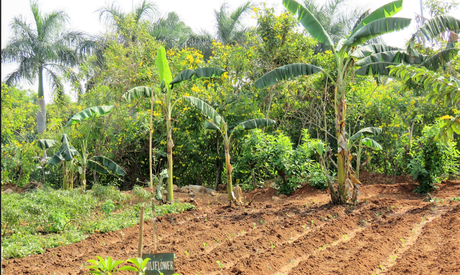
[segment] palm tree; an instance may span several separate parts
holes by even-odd
[[[120,6],[117,6],[113,3],[109,6],[104,7],[98,10],[99,12],[99,19],[106,22],[107,24],[112,26],[119,36],[120,42],[125,43],[129,41],[134,42],[136,39],[135,35],[130,30],[126,29],[126,21],[131,14],[133,19],[136,25],[139,24],[142,19],[146,19],[148,20],[158,13],[158,11],[154,3],[144,0],[140,5],[133,9],[132,14],[122,12]]]
[[[231,13],[228,10],[228,6],[226,3],[222,4],[219,10],[214,11],[217,27],[217,38],[223,45],[239,43],[244,43],[245,38],[244,34],[249,30],[242,25],[241,20],[250,10],[252,3],[249,1],[244,4],[238,7]]]
[[[48,14],[41,14],[37,2],[31,2],[31,8],[34,18],[35,30],[20,16],[13,18],[11,25],[14,35],[7,45],[1,52],[1,63],[19,63],[19,67],[5,78],[5,82],[9,85],[13,84],[24,78],[31,83],[35,82],[38,75],[38,103],[40,110],[37,115],[37,122],[38,134],[46,130],[46,109],[43,84],[44,73],[50,78],[53,88],[57,90],[62,97],[63,89],[63,84],[60,76],[65,73],[76,79],[75,73],[70,69],[79,63],[79,58],[76,52],[76,47],[82,40],[83,36],[81,32],[69,31],[64,31],[69,19],[66,13],[62,11],[54,11]]]
[[[188,37],[192,35],[193,33],[192,29],[183,22],[175,12],[169,12],[166,17],[160,18],[155,22],[151,25],[150,33],[156,40],[162,42],[166,49],[177,47],[181,45],[186,41]]]

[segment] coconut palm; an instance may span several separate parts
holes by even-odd
[[[134,8],[131,13],[124,13],[121,8],[113,3],[109,6],[104,7],[99,9],[99,19],[109,25],[112,26],[119,36],[120,42],[125,43],[129,41],[133,42],[136,40],[136,36],[130,30],[126,29],[126,21],[131,14],[133,20],[136,25],[143,19],[149,20],[158,13],[158,9],[156,7],[154,3],[144,0],[141,4]]]
[[[4,81],[9,85],[13,84],[23,79],[28,80],[32,85],[38,76],[38,103],[40,110],[37,115],[37,128],[39,134],[46,130],[46,108],[43,83],[45,74],[49,77],[53,88],[59,92],[61,97],[63,93],[63,84],[61,76],[64,72],[72,77],[73,81],[77,79],[75,73],[70,69],[79,63],[79,59],[75,49],[82,40],[84,35],[80,32],[70,31],[65,31],[65,27],[68,22],[69,18],[64,11],[54,11],[48,14],[42,14],[36,2],[31,2],[31,9],[34,19],[34,28],[29,24],[20,16],[13,18],[11,25],[13,32],[13,36],[6,46],[1,52],[1,59],[2,63],[19,63],[19,67],[14,71],[8,75]]]
[[[363,15],[346,38],[341,39],[336,46],[329,34],[315,16],[305,7],[293,0],[284,0],[283,5],[292,13],[298,16],[298,19],[311,36],[327,46],[331,46],[332,51],[336,61],[336,66],[332,72],[317,66],[309,64],[291,64],[280,67],[264,75],[253,84],[258,88],[268,87],[280,81],[303,75],[310,75],[323,72],[330,80],[335,88],[334,101],[337,143],[338,144],[337,161],[338,174],[336,183],[329,181],[329,188],[331,192],[331,199],[333,204],[343,204],[349,202],[356,202],[360,182],[356,178],[350,164],[350,149],[347,142],[345,123],[347,103],[346,99],[347,87],[354,72],[354,60],[352,56],[356,47],[365,43],[371,39],[383,34],[399,30],[408,26],[412,20],[404,18],[393,18],[391,17],[402,9],[402,0],[395,1],[387,4],[367,15],[367,12]]]
[[[193,33],[192,29],[183,22],[175,12],[170,12],[164,17],[159,19],[151,25],[150,34],[158,41],[162,42],[167,50],[168,49],[181,46]]]
[[[239,43],[243,43],[245,38],[244,34],[248,31],[248,28],[244,27],[241,22],[243,18],[250,10],[252,3],[249,1],[238,7],[232,12],[228,11],[228,6],[226,3],[222,4],[219,10],[214,11],[217,26],[217,38],[223,45]]]

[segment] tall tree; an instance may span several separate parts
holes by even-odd
[[[60,10],[45,14],[41,13],[37,2],[30,2],[31,8],[34,19],[34,28],[23,19],[22,16],[14,17],[11,24],[13,32],[13,36],[6,46],[1,52],[1,63],[19,63],[19,67],[5,78],[5,82],[9,85],[17,82],[23,78],[33,84],[38,76],[38,103],[40,110],[37,115],[37,120],[38,134],[46,130],[46,107],[44,93],[43,81],[45,73],[49,78],[53,86],[62,96],[63,90],[63,84],[61,76],[64,72],[76,79],[75,73],[70,69],[79,63],[79,59],[76,51],[77,46],[82,40],[83,36],[81,32],[71,31],[65,31],[65,27],[68,22],[69,18],[65,12]]]
[[[155,22],[151,25],[150,34],[157,40],[163,43],[166,49],[168,49],[181,46],[193,33],[192,29],[183,22],[175,12],[170,12],[164,17],[160,18]]]
[[[158,9],[156,7],[153,3],[146,0],[143,0],[143,2],[134,8],[131,13],[126,13],[121,10],[121,8],[113,3],[109,6],[104,7],[99,9],[99,19],[104,22],[113,27],[119,36],[120,42],[123,43],[130,41],[133,42],[137,39],[131,28],[126,28],[126,21],[129,15],[133,16],[134,23],[137,24],[143,19],[149,20],[158,13]]]
[[[217,27],[217,39],[224,45],[244,42],[245,38],[244,34],[249,30],[240,22],[243,18],[250,10],[252,3],[248,1],[231,12],[228,10],[228,6],[226,3],[222,4],[219,10],[214,11]]]

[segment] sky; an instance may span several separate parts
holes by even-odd
[[[120,0],[116,1],[102,0],[37,0],[42,13],[48,13],[57,10],[63,10],[69,15],[70,19],[69,29],[81,31],[91,34],[97,34],[105,31],[104,23],[99,22],[98,9],[108,6],[114,1],[125,12],[131,12],[132,8],[140,4],[143,0]],[[222,0],[158,0],[154,1],[162,16],[174,10],[183,21],[195,31],[198,32],[203,29],[215,33],[214,10],[218,10],[224,1]],[[5,47],[11,35],[10,26],[13,17],[21,15],[25,19],[27,23],[32,24],[33,18],[30,8],[29,0],[1,0],[1,45],[2,49]],[[415,20],[412,20],[412,25],[402,31],[383,36],[385,42],[390,45],[402,47],[415,30]],[[403,9],[395,16],[415,19],[415,13],[420,13],[420,0],[405,0],[403,3]],[[392,1],[388,0],[376,1],[362,0],[350,0],[351,5],[365,5],[372,10]],[[1,64],[1,76],[2,80],[15,69],[16,64]],[[265,0],[268,6],[274,6],[278,12],[283,11],[282,0]],[[227,0],[230,9],[234,9],[248,0]],[[24,88],[36,90],[37,84],[29,85],[25,80],[19,84]],[[50,93],[50,87],[45,82],[45,99],[49,103]],[[249,14],[244,22],[245,24],[255,26],[256,22],[255,19],[251,19]],[[263,1],[252,1],[257,5]],[[326,0],[317,0],[318,4]]]

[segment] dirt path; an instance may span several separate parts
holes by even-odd
[[[406,177],[398,177],[397,185],[372,183],[361,188],[361,202],[354,206],[333,206],[328,204],[329,195],[306,186],[288,198],[273,200],[274,190],[266,190],[250,207],[229,208],[225,202],[226,195],[196,198],[197,207],[195,211],[162,217],[159,225],[160,239],[159,252],[174,252],[177,258],[175,262],[176,272],[184,275],[193,274],[460,274],[460,202],[447,200],[452,197],[460,197],[460,180],[449,181],[441,185],[435,197],[445,199],[427,203],[413,192],[416,186]],[[12,259],[2,262],[5,274],[85,274],[84,263],[96,255],[124,260],[136,256],[138,240],[138,226],[110,233],[93,235],[81,242],[49,250],[43,255],[36,255],[21,259]],[[152,245],[152,224],[149,220],[145,225],[144,252],[149,252]],[[186,199],[186,194],[180,194],[180,199]]]

